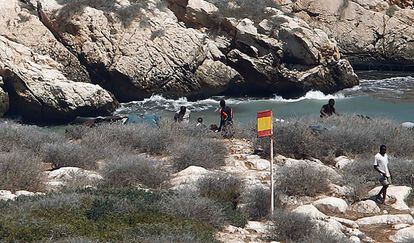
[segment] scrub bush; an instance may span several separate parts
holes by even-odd
[[[275,188],[279,191],[288,195],[293,196],[293,195],[300,196],[315,196],[320,193],[323,193],[329,190],[329,177],[326,171],[323,170],[319,167],[307,164],[299,164],[295,165],[287,165],[280,168],[277,172],[275,178],[278,178],[275,182]]]
[[[182,170],[190,166],[198,166],[206,168],[217,168],[221,166],[225,165],[225,158],[227,155],[227,150],[221,141],[215,140],[210,138],[188,137],[183,140],[176,140],[172,146],[170,152],[172,156],[173,162],[174,167],[178,170]]]
[[[270,201],[271,193],[269,189],[266,189],[260,186],[259,186],[250,190],[247,194],[243,195],[243,203],[245,203],[243,210],[248,216],[250,220],[259,220],[264,218],[268,216],[270,212]]]
[[[116,187],[126,187],[144,185],[151,188],[160,188],[165,182],[169,180],[169,173],[163,168],[159,162],[146,158],[143,156],[130,155],[120,157],[108,163],[103,170],[104,183],[109,186]]]
[[[72,143],[68,142],[62,143],[52,143],[44,144],[41,149],[41,154],[44,162],[52,163],[53,168],[57,169],[63,167],[78,167],[89,170],[93,169],[97,169],[97,161],[100,157],[95,155],[95,151],[91,150],[86,147],[79,144]]]
[[[241,180],[238,178],[229,174],[223,173],[216,173],[209,175],[205,176],[199,179],[197,184],[200,195],[211,199],[223,202],[229,202],[235,204],[237,209],[237,205],[243,186]]]
[[[34,154],[29,151],[15,148],[8,152],[0,152],[0,188],[3,190],[13,190],[11,191],[21,190],[38,191],[43,189],[43,180],[41,168],[41,163],[39,158]]]

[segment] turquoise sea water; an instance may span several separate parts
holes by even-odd
[[[262,110],[272,109],[276,117],[282,119],[286,119],[290,117],[311,116],[318,116],[321,106],[327,103],[327,99],[334,98],[336,101],[336,105],[338,113],[359,114],[372,117],[381,117],[391,119],[399,122],[414,121],[414,75],[406,73],[389,73],[365,72],[359,74],[361,81],[361,85],[330,95],[326,95],[318,91],[310,91],[304,96],[297,99],[287,100],[277,96],[263,98],[257,97],[233,98],[225,97],[228,103],[234,110],[236,120],[243,123],[254,121],[256,116],[256,112]],[[160,96],[155,95],[143,101],[126,103],[116,112],[119,114],[157,114],[165,118],[172,118],[175,111],[177,111],[181,105],[187,106],[191,111],[191,120],[195,121],[199,117],[203,117],[206,124],[218,123],[218,115],[216,111],[218,107],[218,100],[224,97],[213,97],[209,99],[192,102],[188,101],[184,98],[176,100],[166,99]]]

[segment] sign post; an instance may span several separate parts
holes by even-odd
[[[273,119],[272,110],[265,110],[267,111],[262,111],[257,113],[257,129],[258,137],[260,138],[265,137],[269,137],[270,141],[270,167],[271,187],[271,214],[273,214],[274,210],[274,189],[273,168],[274,155],[273,146],[274,141],[273,136]]]

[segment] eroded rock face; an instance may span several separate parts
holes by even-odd
[[[106,91],[96,85],[85,83],[75,82],[67,79],[59,70],[61,65],[47,56],[39,55],[23,45],[13,42],[1,36],[0,37],[0,75],[4,80],[4,89],[9,93],[12,112],[22,115],[25,120],[34,121],[43,121],[54,122],[68,121],[78,116],[108,114],[115,110],[118,104],[116,100]]]
[[[0,36],[6,37],[10,40],[23,45],[29,48],[34,52],[39,54],[48,56],[57,62],[61,64],[58,68],[69,80],[80,82],[91,82],[87,71],[81,64],[77,57],[73,54],[60,42],[55,37],[41,21],[37,12],[30,4],[23,4],[24,1],[14,0],[0,0]]]
[[[341,59],[335,43],[321,30],[314,30],[300,19],[288,17],[281,12],[274,11],[274,15],[268,25],[271,30],[281,29],[260,34],[255,23],[248,19],[237,20],[230,18],[218,20],[216,6],[203,0],[169,0],[170,6],[173,12],[158,0],[140,2],[116,1],[107,4],[87,2],[82,3],[64,2],[57,0],[41,0],[41,12],[45,22],[50,23],[50,28],[79,56],[83,57],[83,61],[94,80],[113,93],[122,101],[142,99],[156,93],[171,97],[180,97],[201,98],[222,93],[245,94],[263,93],[298,94],[314,89],[331,92],[358,84],[358,80],[348,62]],[[211,35],[204,30],[213,26],[221,27],[217,35]],[[187,27],[180,23],[178,19],[186,21]]]
[[[402,8],[390,3],[390,1],[380,0],[371,1],[353,0],[348,1],[340,0],[327,1],[321,0],[300,0],[290,5],[293,13],[303,19],[312,26],[323,30],[337,41],[342,53],[349,58],[351,62],[359,68],[372,68],[387,64],[411,67],[414,65],[414,28],[413,24],[414,18],[414,9]]]
[[[63,3],[57,0],[42,0],[42,12],[52,28],[67,45],[78,55],[84,57],[84,62],[95,81],[114,93],[117,98],[122,101],[138,100],[150,96],[155,93],[162,94],[169,97],[189,97],[208,96],[222,92],[239,77],[236,71],[219,62],[211,62],[206,60],[208,52],[206,47],[208,43],[206,35],[194,29],[187,28],[179,23],[175,15],[160,0],[155,0],[136,2],[123,1],[122,3],[114,2],[106,4],[99,2],[74,3],[76,2]],[[207,78],[206,74],[211,76]]]

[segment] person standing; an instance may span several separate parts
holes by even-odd
[[[330,99],[328,102],[328,104],[323,105],[320,111],[320,117],[322,118],[332,116],[333,114],[340,115],[336,112],[335,105],[335,101],[334,99]]]
[[[189,122],[189,116],[190,111],[184,106],[181,106],[179,111],[175,113],[174,117],[174,121],[180,123],[184,123],[188,124]]]
[[[219,109],[220,115],[220,125],[217,131],[218,132],[222,132],[223,136],[227,138],[232,136],[232,128],[231,130],[233,123],[233,113],[232,109],[228,106],[226,104],[225,100],[223,99],[221,100],[220,101],[220,111]]]
[[[379,180],[382,186],[382,188],[377,195],[376,198],[379,202],[384,203],[386,199],[387,189],[391,183],[391,176],[388,167],[389,159],[388,161],[388,156],[386,153],[387,149],[385,144],[380,146],[380,151],[375,156],[374,165],[374,169],[380,173],[380,177]]]

